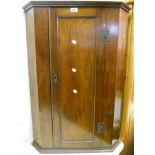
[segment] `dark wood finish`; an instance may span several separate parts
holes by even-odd
[[[37,8],[33,9],[35,10],[35,33],[36,41],[35,39],[36,49],[36,57],[37,69],[38,93],[39,105],[41,121],[40,127],[42,132],[41,137],[42,145],[45,147],[49,147],[49,148],[53,146],[52,137],[52,133],[51,114],[51,102],[50,79],[50,68],[49,63],[50,65],[49,58],[49,42],[48,19],[48,9],[46,8]]]
[[[114,120],[113,126],[114,128],[114,137],[118,139],[119,137],[121,118],[123,103],[124,90],[124,86],[126,75],[125,75],[126,57],[126,47],[127,35],[128,15],[124,10],[120,9],[119,12],[119,28],[118,45],[117,63],[117,69],[116,67],[117,73],[116,86],[115,99],[115,103]]]
[[[23,7],[24,10],[27,11],[33,7],[107,7],[114,8],[118,7],[116,8],[121,8],[125,10],[127,12],[129,12],[130,8],[128,5],[122,2],[110,1],[32,1],[30,2]]]
[[[97,13],[96,9],[92,8],[86,8],[88,9],[84,8],[78,8],[78,12],[74,13],[72,13],[70,12],[70,8],[58,8],[57,11],[57,16],[60,17],[86,17],[84,18],[89,17],[96,17],[96,13]]]
[[[91,147],[93,146],[94,130],[94,104],[95,70],[95,53],[96,43],[95,39],[96,23],[96,18],[95,20],[96,13],[96,9],[87,9],[80,9],[76,15],[68,11],[71,9],[55,9],[56,15],[53,24],[50,28],[55,27],[55,31],[57,31],[57,40],[53,38],[51,39],[52,43],[54,41],[57,46],[53,46],[58,50],[51,48],[55,51],[59,51],[55,53],[58,66],[56,71],[52,74],[58,73],[58,83],[55,84],[57,88],[55,92],[53,89],[56,98],[56,94],[59,94],[54,103],[54,135],[55,147],[63,147],[67,148],[69,147],[74,148]],[[77,45],[72,44],[71,42],[73,39],[77,40]],[[77,89],[78,93],[76,94],[73,93],[73,89]],[[76,68],[78,72],[72,72],[72,68]],[[52,18],[53,14],[53,10],[52,9],[51,17]],[[55,23],[58,23],[56,28]],[[55,68],[55,65],[52,66]]]
[[[85,19],[78,19],[59,19],[58,30],[58,39],[60,43],[59,46],[59,53],[58,57],[59,61],[59,71],[58,75],[59,79],[59,92],[61,96],[59,101],[61,122],[61,141],[74,141],[81,140],[92,141],[93,136],[94,104],[94,96],[95,74],[95,42],[95,18]],[[71,43],[71,38],[74,38],[78,41],[77,46]],[[72,72],[72,68],[76,68],[78,72]],[[72,91],[77,90],[77,95]],[[66,28],[64,31],[64,26]]]
[[[123,107],[123,98],[125,75],[126,49],[127,15],[128,8],[125,9],[121,6],[127,6],[123,3],[101,2],[88,2],[74,2],[71,4],[71,2],[32,2],[24,7],[26,14],[27,28],[28,50],[30,77],[30,87],[32,107],[32,111],[34,134],[34,143],[41,148],[52,149],[99,149],[111,149],[113,146],[113,139],[119,139],[122,105]],[[109,40],[103,43],[103,28],[109,29]],[[98,133],[98,123],[104,122],[104,133]],[[79,6],[78,12],[70,12],[70,6]],[[57,79],[53,80],[56,74]],[[72,69],[77,69],[74,73]]]
[[[31,10],[27,12],[25,16],[26,16],[26,20],[27,36],[27,41],[28,57],[29,75],[30,92],[31,96],[32,115],[33,131],[34,142],[35,141],[40,145],[41,145],[40,128],[40,123],[39,106],[38,98],[37,75],[36,57],[35,44],[35,31],[34,14],[34,9],[31,9]]]
[[[117,72],[116,68],[117,66],[117,59],[118,41],[118,37],[119,29],[118,25],[119,19],[119,9],[111,9],[107,8],[105,9],[100,9],[99,19],[100,18],[98,25],[100,26],[99,27],[98,32],[97,32],[100,37],[98,37],[97,44],[98,49],[97,53],[97,57],[96,82],[96,114],[97,112],[96,119],[96,127],[98,122],[103,121],[105,124],[105,131],[104,135],[99,135],[96,129],[96,135],[101,138],[111,143],[113,138],[113,128],[114,108],[115,95]],[[104,27],[108,27],[110,31],[110,41],[108,42],[103,43],[101,39],[100,40],[102,33],[100,33]]]
[[[45,9],[39,8],[35,8],[26,13],[27,25],[28,43],[29,59],[30,81],[31,94],[32,102],[32,112],[34,116],[33,115],[34,131],[34,139],[37,143],[43,147],[47,148],[51,148],[53,147],[52,134],[51,113],[51,104],[50,77],[49,48],[48,27],[48,9],[44,8]]]

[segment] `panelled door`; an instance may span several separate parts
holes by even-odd
[[[52,88],[53,97],[52,101],[53,105],[53,126],[54,148],[89,148],[96,147],[111,146],[101,135],[97,137],[96,133],[99,129],[95,122],[97,113],[95,110],[96,102],[96,75],[97,39],[97,22],[98,24],[97,9],[95,8],[59,8],[57,9],[51,9],[50,14],[50,26],[51,30],[50,34],[51,46],[51,58],[52,74],[53,80],[52,84],[53,90]],[[100,126],[101,130],[105,127],[101,120]],[[102,114],[101,110],[99,113]]]

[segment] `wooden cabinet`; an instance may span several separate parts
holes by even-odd
[[[41,149],[59,150],[80,149],[88,150],[107,149],[111,149],[114,144],[118,141],[123,101],[123,93],[125,77],[126,44],[127,32],[127,20],[128,12],[130,8],[125,4],[121,2],[87,2],[69,1],[65,2],[41,1],[33,1],[24,6],[26,18],[28,52],[30,83],[30,89],[32,108],[33,131],[34,139],[34,145]]]

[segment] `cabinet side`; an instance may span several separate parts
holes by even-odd
[[[31,100],[32,119],[33,129],[33,139],[36,143],[40,145],[41,144],[40,131],[40,126],[39,111],[38,94],[37,79],[37,75],[36,58],[35,40],[35,31],[34,26],[35,28],[34,19],[34,12],[33,8],[31,9],[25,13],[26,20],[26,24],[27,40],[28,59],[29,75],[30,94]]]
[[[53,148],[52,124],[51,111],[51,88],[50,79],[51,81],[50,74],[50,66],[49,45],[49,33],[48,12],[48,8],[32,8],[26,12],[27,37],[28,51],[29,76],[30,78],[30,90],[32,109],[32,119],[33,127],[34,145],[37,145],[39,148],[44,149],[49,149]]]
[[[98,32],[97,46],[98,50],[97,50],[96,81],[96,108],[95,106],[96,112],[96,128],[98,124],[98,123],[103,121],[105,126],[104,133],[105,134],[98,134],[98,131],[96,131],[96,135],[101,139],[102,138],[103,139],[110,144],[112,144],[113,136],[113,127],[114,111],[115,95],[117,76],[116,78],[117,67],[116,69],[117,63],[118,42],[119,24],[119,8],[101,8],[99,14],[99,23],[98,21],[99,28],[97,34]],[[104,31],[106,27],[109,31],[109,40],[107,41],[103,41],[103,29]]]
[[[50,67],[50,59],[49,32],[49,11],[47,7],[39,8],[35,7],[34,10],[34,14],[35,34],[35,42],[36,56],[37,76],[38,96],[39,111],[40,125],[40,131],[41,143],[40,147],[42,148],[49,149],[53,148],[53,143],[52,124],[52,119],[51,114],[52,116],[51,97],[51,86]]]
[[[120,8],[119,13],[119,27],[118,44],[118,48],[117,61],[116,78],[116,86],[115,97],[114,120],[113,124],[114,138],[119,138],[119,135],[122,116],[123,98],[124,92],[125,76],[126,58],[126,51],[127,37],[128,19],[128,13],[124,11],[124,10]]]

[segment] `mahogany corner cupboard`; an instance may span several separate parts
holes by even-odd
[[[23,7],[25,12],[27,33],[28,55],[30,82],[30,91],[32,107],[32,118],[33,126],[34,146],[40,150],[49,150],[55,152],[64,151],[77,152],[111,150],[119,143],[119,136],[121,124],[121,116],[123,104],[123,97],[125,77],[126,51],[128,13],[130,9],[125,3],[119,2],[85,1],[32,1]]]

